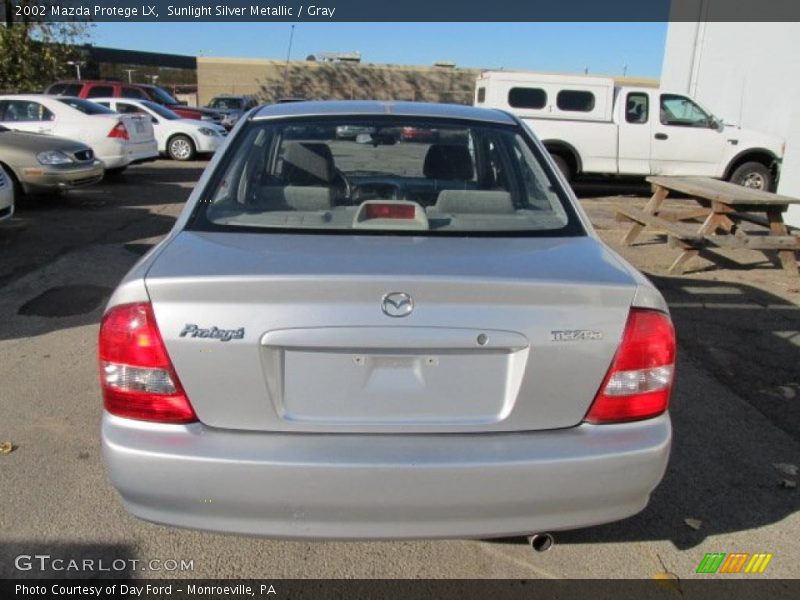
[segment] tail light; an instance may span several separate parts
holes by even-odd
[[[633,309],[630,313],[618,351],[585,420],[592,423],[606,423],[646,419],[659,415],[667,410],[673,380],[675,357],[675,335],[671,321],[666,314],[649,310]]]
[[[109,413],[123,417],[168,423],[184,423],[196,421],[197,417],[171,363],[157,326],[151,305],[147,303],[124,304],[113,308],[104,317],[100,328],[99,345],[99,358],[100,376],[105,408]]]
[[[107,137],[126,140],[130,139],[128,131],[124,123],[119,121],[110,131]]]

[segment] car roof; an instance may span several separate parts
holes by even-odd
[[[59,80],[47,86],[48,88],[55,85],[66,84],[77,84],[84,85],[89,84],[93,85],[97,84],[106,85],[123,85],[127,87],[152,87],[152,84],[140,83],[130,83],[126,81],[116,80],[104,80],[100,79],[96,80],[92,79],[83,79],[79,80],[75,79]]]
[[[116,97],[109,96],[105,97],[95,97],[83,99],[92,102],[104,101],[102,102],[121,102],[138,103],[142,103],[147,102],[151,104],[158,104],[150,100],[142,98],[138,98]]]
[[[0,94],[0,98],[4,100],[16,100],[31,101],[52,100],[54,101],[63,96],[39,93],[29,93],[25,94]]]
[[[416,117],[430,117],[477,121],[512,125],[518,123],[513,117],[502,110],[481,108],[464,105],[398,101],[357,101],[306,101],[266,105],[256,111],[252,118],[256,120],[314,116],[359,115],[359,116],[386,115]]]

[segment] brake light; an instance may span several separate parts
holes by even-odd
[[[123,122],[118,122],[110,131],[107,137],[126,140],[130,140],[129,135],[127,128]]]
[[[411,204],[407,205],[397,204],[383,204],[377,203],[366,205],[366,219],[414,219],[415,215],[415,205]]]
[[[620,345],[610,368],[585,420],[592,423],[603,423],[639,420],[654,417],[667,410],[673,380],[675,357],[675,335],[671,321],[666,314],[651,310],[631,309]]]
[[[149,303],[124,304],[113,308],[103,317],[99,339],[99,359],[100,377],[105,409],[112,414],[128,418],[169,423],[184,423],[196,421],[197,417],[171,363],[156,323],[152,307]]]

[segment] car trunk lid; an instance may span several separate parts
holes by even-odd
[[[571,427],[583,419],[616,351],[636,288],[635,280],[610,251],[593,238],[451,238],[384,236],[250,234],[181,232],[158,256],[145,278],[158,324],[178,375],[201,421],[211,426],[251,430],[372,432],[507,431]]]
[[[152,140],[154,136],[153,129],[153,125],[150,117],[146,115],[134,114],[125,114],[118,117],[120,122],[123,122],[128,132],[129,140],[132,144],[136,144]]]

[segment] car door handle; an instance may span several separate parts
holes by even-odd
[[[668,135],[664,133],[657,133],[653,136],[658,140],[664,140],[668,139]]]

